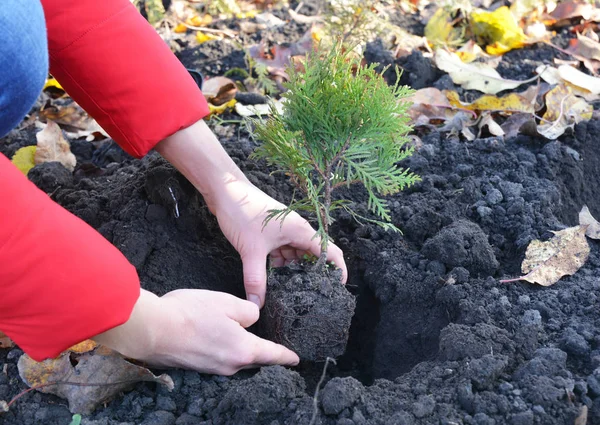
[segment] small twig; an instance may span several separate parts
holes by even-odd
[[[318,398],[320,387],[325,379],[327,368],[330,361],[335,365],[337,365],[336,361],[333,358],[327,357],[323,369],[322,374],[316,388],[313,399],[313,414],[311,419],[308,425],[315,425],[318,413]]]

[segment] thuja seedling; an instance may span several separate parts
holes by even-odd
[[[357,220],[375,223],[386,229],[400,231],[392,224],[388,204],[381,196],[393,194],[416,182],[419,178],[408,170],[398,167],[397,163],[412,154],[412,148],[405,146],[409,139],[405,136],[411,130],[407,113],[410,103],[403,100],[413,92],[410,88],[397,84],[390,86],[375,70],[376,64],[362,66],[360,60],[350,51],[344,52],[339,44],[323,57],[314,51],[307,56],[303,72],[298,72],[291,67],[288,71],[290,78],[283,95],[284,111],[280,114],[273,108],[273,115],[266,121],[256,119],[254,134],[263,143],[253,154],[289,175],[294,185],[304,196],[300,199],[293,199],[288,208],[269,211],[265,224],[274,219],[283,220],[293,211],[304,211],[315,215],[318,226],[317,234],[321,239],[321,254],[316,264],[323,266],[326,261],[330,226],[333,220],[330,212],[336,209],[344,209]],[[331,198],[336,188],[361,183],[368,194],[368,208],[378,219],[371,219],[357,215],[349,206],[349,200]]]

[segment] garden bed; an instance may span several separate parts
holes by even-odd
[[[553,142],[528,136],[480,138],[470,142],[432,128],[416,132],[422,142],[405,165],[421,176],[422,182],[390,198],[393,222],[404,234],[387,233],[374,225],[357,223],[348,215],[337,213],[331,236],[344,251],[349,269],[348,289],[358,297],[347,352],[329,369],[319,397],[317,423],[342,425],[383,424],[572,424],[584,412],[589,424],[600,423],[600,244],[590,239],[591,255],[578,273],[546,288],[523,282],[505,284],[499,279],[517,276],[529,241],[551,236],[550,231],[577,224],[577,214],[584,204],[600,218],[600,120],[578,123],[573,133]],[[243,295],[241,262],[193,186],[154,152],[140,161],[128,157],[111,141],[96,149],[86,142],[74,141],[71,145],[80,165],[72,178],[53,178],[57,168],[45,167],[32,175],[53,199],[100,231],[137,267],[143,287],[160,295],[177,288],[203,288]],[[83,424],[109,425],[124,424],[308,424],[313,414],[313,395],[324,364],[307,362],[295,368],[268,367],[223,378],[181,370],[168,371],[176,384],[173,393],[153,384],[141,384],[83,419]],[[242,126],[211,123],[226,150],[254,184],[276,199],[289,203],[292,189],[285,176],[270,173],[265,164],[247,158],[256,146]],[[68,424],[72,417],[63,399],[33,392],[19,400],[0,420],[4,424]],[[526,79],[537,65],[551,62],[555,51],[530,47],[506,54],[503,67],[514,70],[510,78]],[[222,57],[215,53],[206,68],[201,67],[203,52],[215,52],[214,41],[181,58],[187,66],[206,72],[218,74],[243,58],[235,49]],[[0,399],[8,400],[26,387],[19,378],[16,365],[20,349],[0,350],[0,363],[8,365],[0,377]],[[405,71],[406,78],[430,75],[424,86],[452,84],[433,69],[429,60],[416,55]],[[10,157],[19,147],[36,143],[33,130],[22,130],[0,141],[0,151]],[[353,209],[366,214],[366,194],[358,187],[339,194],[355,202]]]

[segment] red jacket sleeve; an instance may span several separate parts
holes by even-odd
[[[202,94],[194,81],[165,43],[128,0],[42,0],[47,24],[51,72],[76,102],[86,109],[124,150],[136,157],[142,157],[161,140],[201,119],[209,113],[208,106]]]
[[[24,176],[4,155],[0,155],[0,329],[35,360],[54,357],[72,345],[126,322],[141,292],[136,270],[119,251],[90,226],[55,203]]]

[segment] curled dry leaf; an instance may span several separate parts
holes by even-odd
[[[472,32],[481,44],[487,43],[486,50],[488,54],[499,55],[505,53],[513,49],[520,48],[524,46],[527,40],[526,36],[508,7],[502,6],[491,12],[475,9],[470,16],[470,24]]]
[[[219,76],[204,80],[202,87],[202,92],[209,103],[215,106],[219,106],[224,104],[235,98],[237,91],[237,87],[234,81],[226,77]]]
[[[496,94],[501,91],[505,90],[514,89],[522,84],[534,81],[538,78],[537,76],[531,79],[521,81],[504,79],[496,70],[484,64],[464,64],[456,54],[438,48],[435,53],[435,63],[438,68],[448,73],[455,84],[458,84],[467,89],[477,90],[487,94]]]
[[[37,147],[34,158],[36,165],[46,162],[59,162],[70,171],[74,170],[76,163],[76,157],[71,153],[69,144],[65,139],[59,126],[55,122],[48,120],[46,127],[36,134],[37,142]]]
[[[493,118],[490,113],[487,113],[481,117],[478,124],[479,130],[478,137],[481,137],[482,132],[486,126],[488,131],[491,135],[498,136],[504,136],[505,134],[504,130],[501,127]]]
[[[584,73],[570,66],[566,65],[561,65],[558,69],[558,73],[561,78],[566,81],[574,85],[582,88],[587,90],[591,93],[595,95],[600,95],[600,78],[591,76]]]
[[[21,148],[16,151],[11,160],[11,161],[23,174],[27,175],[30,170],[35,166],[35,154],[37,147],[35,146],[27,146]]]
[[[587,231],[586,229],[585,235],[592,239],[600,239],[600,223],[592,215],[587,206],[584,206],[579,214],[579,224],[583,226],[587,226]]]
[[[570,88],[574,95],[582,97],[587,101],[590,102],[600,99],[600,95],[593,93],[588,89],[578,85],[580,83],[577,77],[580,72],[568,65],[561,65],[560,68],[564,68],[562,73],[556,68],[544,65],[541,65],[536,68],[536,73],[538,73],[543,80],[552,85],[556,85],[563,84]],[[580,81],[584,84],[589,85],[590,81],[584,78]],[[568,70],[564,70],[567,68],[572,68],[575,72]],[[594,78],[582,73],[585,77]],[[600,84],[600,79],[598,79],[598,84]]]
[[[236,113],[242,117],[246,117],[268,115],[272,114],[273,108],[275,108],[279,114],[283,113],[283,104],[280,100],[276,100],[271,102],[271,104],[245,105],[236,102],[235,109]]]
[[[147,369],[129,362],[119,354],[105,347],[99,346],[95,351],[78,354],[67,351],[61,354],[58,358],[46,360],[42,362],[36,362],[25,354],[21,356],[18,362],[19,374],[25,383],[31,387],[39,386],[38,391],[53,394],[68,400],[69,404],[69,410],[73,413],[89,414],[100,404],[112,398],[121,392],[132,388],[135,383],[145,381],[156,382],[166,386],[171,391],[174,386],[172,379],[166,374],[156,376]]]
[[[425,27],[424,32],[425,37],[433,47],[444,47],[457,46],[462,44],[464,36],[464,28],[455,27],[455,18],[453,17],[451,12],[444,7],[439,7],[432,17],[430,18]]]
[[[7,336],[1,331],[0,332],[0,348],[10,348],[14,346],[14,342]]]
[[[544,242],[534,239],[528,246],[522,266],[522,272],[526,275],[513,279],[503,280],[504,283],[522,280],[546,286],[552,285],[565,275],[572,275],[578,271],[588,258],[590,250],[585,234],[587,227],[581,225],[554,232],[555,236],[549,240]]]
[[[573,128],[576,123],[592,119],[593,107],[583,99],[575,96],[570,88],[564,85],[559,85],[548,92],[545,97],[547,109],[543,117],[543,122],[537,126],[538,133],[550,140],[554,140],[561,136],[569,128]]]
[[[529,113],[515,113],[508,117],[505,122],[500,126],[505,133],[505,137],[508,138],[516,137],[519,134],[523,133],[524,126],[525,127],[534,129],[534,135],[537,135],[537,126],[535,122],[534,117]]]
[[[566,1],[560,3],[550,14],[551,17],[558,21],[562,21],[567,20],[574,18],[581,17],[585,20],[590,20],[594,15],[594,7],[591,3],[582,1]]]

